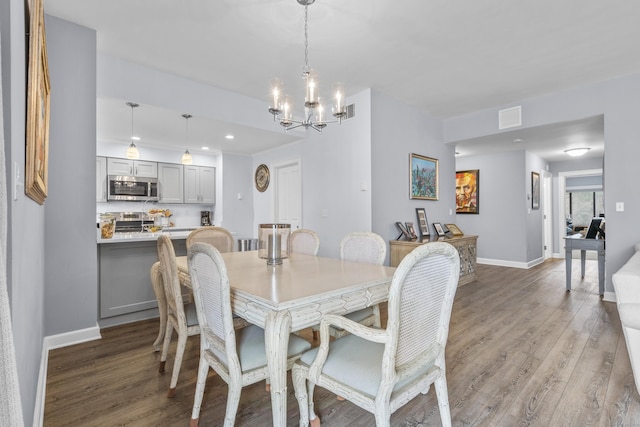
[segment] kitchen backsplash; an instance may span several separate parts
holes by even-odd
[[[200,226],[201,217],[200,212],[206,210],[211,211],[213,216],[214,209],[214,205],[189,205],[173,204],[134,202],[112,202],[105,203],[96,203],[96,222],[99,222],[99,214],[107,212],[147,212],[151,209],[167,209],[171,211],[172,215],[170,220],[177,227],[181,227]],[[217,218],[213,217],[213,223],[215,226]]]

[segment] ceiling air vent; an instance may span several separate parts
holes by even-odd
[[[507,109],[499,110],[499,130],[515,127],[522,126],[521,105],[516,107],[509,108]]]

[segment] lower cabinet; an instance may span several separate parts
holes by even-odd
[[[100,309],[100,319],[112,318],[119,316],[129,315],[128,320],[118,322],[114,319],[115,323],[125,323],[133,318],[130,314],[151,310],[157,308],[157,303],[150,279],[150,268],[158,259],[156,241],[142,241],[140,242],[104,243],[98,245]],[[186,248],[185,239],[173,240],[176,256],[186,255]]]
[[[443,240],[456,248],[460,257],[460,269],[459,286],[475,281],[477,277],[476,273],[477,251],[477,240],[478,236],[461,236],[457,237],[449,238]],[[404,241],[394,240],[390,241],[390,266],[397,267],[405,256],[415,248],[423,244],[429,243],[431,241],[437,241],[437,237],[432,240]]]

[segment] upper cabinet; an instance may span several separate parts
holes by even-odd
[[[133,176],[157,178],[158,174],[157,164],[156,162],[136,160],[113,158],[107,158],[107,167],[108,175],[120,175]]]
[[[96,202],[107,202],[107,158],[98,156],[96,159]]]
[[[190,165],[188,166],[184,166],[184,203],[215,204],[215,167],[194,166]]]
[[[158,183],[159,187],[158,192],[159,198],[159,202],[170,203],[183,203],[183,191],[184,187],[183,182],[183,164],[162,163],[158,163]]]

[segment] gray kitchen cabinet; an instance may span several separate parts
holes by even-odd
[[[108,175],[119,175],[158,178],[157,162],[116,158],[107,158],[107,167]]]
[[[96,159],[96,202],[107,202],[107,158],[99,156]]]
[[[215,204],[215,167],[196,166],[190,165],[188,166],[184,165],[184,203]]]
[[[159,202],[168,203],[183,203],[184,200],[183,195],[184,188],[183,179],[183,164],[163,163],[158,163],[158,184]]]
[[[158,260],[157,251],[157,241],[151,241],[125,241],[121,243],[109,243],[99,244],[99,277],[100,299],[100,319],[114,318],[119,315],[123,318],[132,313],[137,313],[144,318],[143,313],[157,308],[157,303],[150,278],[150,268]],[[186,255],[186,249],[185,238],[173,240],[176,256]]]

